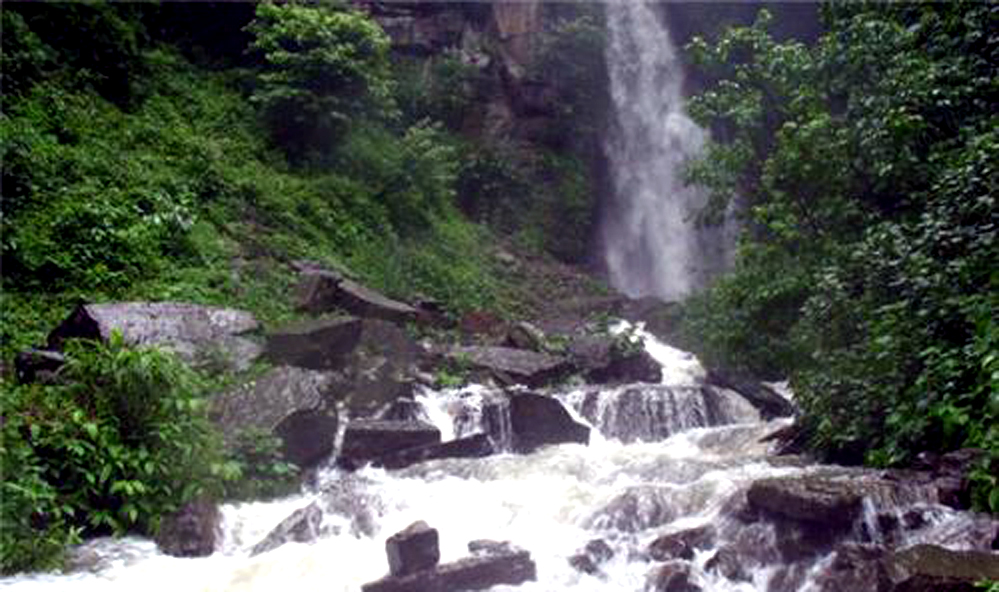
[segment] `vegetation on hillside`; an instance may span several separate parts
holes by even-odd
[[[999,7],[987,3],[957,2],[944,4],[834,5],[826,8],[828,30],[813,47],[794,42],[778,43],[768,34],[766,12],[753,26],[730,29],[715,43],[696,39],[689,49],[716,82],[692,102],[692,114],[715,134],[704,161],[691,168],[692,179],[712,187],[716,213],[738,195],[747,223],[734,272],[688,306],[688,333],[711,362],[769,377],[791,376],[815,450],[834,460],[890,465],[911,461],[922,450],[941,452],[963,447],[985,448],[988,457],[975,474],[977,505],[999,511],[999,254],[997,235],[999,123],[994,107],[999,101],[999,38],[994,33]]]

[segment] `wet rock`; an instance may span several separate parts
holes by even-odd
[[[787,417],[796,413],[793,403],[763,383],[735,373],[719,369],[709,369],[706,378],[706,383],[735,391],[745,398],[758,408],[765,419],[771,419],[777,417]]]
[[[16,354],[14,362],[15,376],[19,384],[27,384],[35,382],[49,383],[55,380],[56,372],[67,362],[65,357],[61,352],[32,348]]]
[[[318,503],[314,503],[297,510],[279,524],[261,541],[254,546],[251,551],[251,556],[267,552],[289,542],[307,543],[317,540],[322,533],[323,512]]]
[[[398,469],[429,460],[453,458],[481,458],[495,453],[496,451],[490,438],[487,434],[477,434],[471,436],[437,444],[402,449],[385,454],[376,458],[371,461],[374,466],[383,467],[389,469]]]
[[[530,323],[521,321],[517,323],[510,328],[508,332],[506,341],[507,345],[513,348],[538,352],[542,352],[545,348],[545,334],[538,328]]]
[[[584,548],[573,555],[568,559],[571,566],[580,572],[595,575],[600,573],[600,566],[614,557],[614,551],[606,541],[602,539],[595,539],[588,542]]]
[[[648,546],[648,553],[651,558],[657,561],[665,561],[671,559],[684,559],[689,560],[693,559],[695,550],[709,548],[714,544],[715,532],[711,526],[702,526],[664,535],[658,538]]]
[[[814,577],[814,583],[820,592],[838,592],[846,590],[863,590],[873,592],[882,592],[890,589],[882,560],[887,551],[883,547],[875,545],[864,545],[845,543],[838,547],[832,560],[824,570]]]
[[[390,453],[402,450],[437,444],[441,441],[440,431],[432,425],[418,421],[401,421],[367,420],[352,420],[346,427],[337,463],[345,467],[354,468]]]
[[[999,554],[980,551],[955,551],[932,545],[921,544],[893,553],[885,559],[885,568],[892,586],[892,592],[959,592],[976,590],[975,583],[988,580],[999,581]]]
[[[257,320],[248,312],[232,309],[171,302],[121,302],[113,303],[79,305],[62,324],[55,328],[48,336],[48,349],[60,351],[66,339],[79,338],[107,341],[114,331],[119,331],[127,344],[157,347],[171,351],[186,362],[199,366],[232,371],[245,371],[262,354],[262,347],[246,335],[260,329]]]
[[[388,576],[380,580],[362,586],[362,592],[454,592],[460,590],[483,590],[499,585],[516,585],[536,579],[536,567],[528,552],[511,546],[498,546],[488,549],[479,548],[478,552],[469,557],[447,564],[441,564],[429,569],[403,576]]]
[[[440,556],[438,532],[421,520],[412,524],[402,531],[393,535],[386,540],[386,550],[389,566],[391,576],[404,576],[424,570],[430,569],[438,564]]]
[[[311,467],[331,454],[334,448],[338,422],[337,410],[328,403],[328,391],[333,387],[330,377],[324,373],[284,366],[271,369],[261,377],[216,397],[211,401],[210,416],[221,429],[228,447],[237,446],[241,434],[254,431],[273,434],[281,438],[284,458],[302,468]]]
[[[299,309],[314,314],[345,310],[354,315],[365,318],[379,319],[398,324],[421,320],[420,311],[410,305],[394,300],[366,287],[338,272],[314,266],[303,266],[299,272],[299,283],[296,289],[296,304]]]
[[[410,398],[401,398],[394,401],[380,413],[376,419],[394,421],[424,421],[428,420],[421,404]]]
[[[730,580],[738,582],[746,582],[751,581],[750,571],[744,564],[744,560],[735,546],[731,545],[727,545],[720,548],[705,564],[705,569],[709,571],[713,571],[718,573]]]
[[[589,444],[589,428],[574,421],[571,416],[556,398],[530,393],[517,393],[511,396],[509,405],[510,423],[516,451],[526,453],[548,444],[574,443]]]
[[[664,490],[651,486],[633,487],[614,498],[602,508],[595,512],[588,522],[589,528],[606,529],[613,529],[621,532],[632,533],[669,523],[676,518],[677,513]]]
[[[490,346],[461,346],[450,349],[444,356],[449,363],[466,365],[475,370],[486,373],[502,384],[519,384],[531,387],[537,387],[557,381],[567,375],[572,368],[566,359],[548,354],[513,348]]]
[[[702,588],[694,583],[692,571],[690,564],[682,561],[672,561],[658,567],[653,573],[646,587],[648,592],[702,592]]]
[[[342,318],[307,321],[282,328],[268,336],[267,355],[273,362],[328,372],[331,378],[330,398],[346,406],[352,417],[371,417],[398,399],[412,395],[412,378],[422,353],[418,345],[400,328],[386,321],[368,319]]]
[[[217,542],[221,540],[221,516],[218,505],[210,500],[202,498],[187,503],[176,512],[166,516],[162,519],[159,530],[155,538],[158,547],[164,554],[180,557],[204,557],[212,554]]]
[[[661,366],[642,347],[623,349],[617,339],[610,335],[590,335],[578,335],[569,342],[568,350],[573,362],[583,373],[587,382],[596,384],[644,382],[649,383],[660,383],[662,376]]]

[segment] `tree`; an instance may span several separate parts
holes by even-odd
[[[258,77],[258,84],[251,99],[258,104],[277,144],[295,161],[328,153],[336,139],[342,136],[353,117],[382,116],[393,112],[388,55],[390,44],[387,36],[376,23],[362,13],[333,7],[262,3],[257,7],[256,18],[248,27],[254,37],[252,48],[262,53],[265,65]]]

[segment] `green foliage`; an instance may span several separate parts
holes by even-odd
[[[410,125],[425,119],[440,122],[452,132],[462,132],[464,122],[475,113],[475,104],[486,82],[486,78],[475,65],[464,62],[459,55],[447,52],[442,55],[421,59],[401,57],[394,57],[393,71],[396,81],[394,98],[401,112],[403,121]]]
[[[161,517],[198,495],[217,490],[217,439],[207,420],[198,378],[180,362],[158,351],[126,348],[116,335],[107,345],[79,341],[69,344],[67,365],[60,371],[58,384],[13,387],[4,389],[2,464],[7,473],[3,482],[4,494],[0,500],[4,525],[1,552],[3,572],[53,565],[63,545],[84,533],[155,533]]]
[[[999,41],[988,33],[999,9],[986,3],[838,6],[828,8],[829,30],[814,47],[774,41],[767,32],[765,15],[752,27],[730,30],[714,45],[696,39],[691,47],[698,61],[713,70],[717,83],[694,102],[691,112],[714,131],[717,142],[690,175],[714,190],[716,212],[736,195],[742,196],[749,224],[735,272],[688,308],[688,328],[703,333],[709,358],[769,376],[788,372],[815,437],[813,446],[831,458],[882,465],[904,463],[921,450],[945,451],[967,446],[985,448],[987,458],[974,474],[976,505],[996,511],[999,494],[994,476],[999,447],[996,434],[996,320],[999,316],[999,279],[994,268],[999,256],[995,220],[999,150],[998,122],[991,108],[999,93],[993,72]]]
[[[249,28],[254,37],[253,48],[262,53],[268,67],[261,73],[252,100],[258,104],[277,144],[294,160],[319,159],[348,128],[352,119],[361,116],[380,116],[392,111],[388,53],[390,44],[387,36],[374,21],[362,13],[323,5],[277,4],[261,3]]]
[[[236,444],[224,464],[226,475],[224,494],[227,499],[238,500],[249,500],[268,499],[290,494],[298,484],[297,477],[299,470],[297,466],[284,460],[281,448],[282,444],[279,438],[269,432],[256,430],[249,430],[239,434]]]

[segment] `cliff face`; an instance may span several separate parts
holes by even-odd
[[[375,18],[392,39],[393,49],[397,54],[430,60],[437,56],[449,55],[477,68],[480,75],[480,103],[469,121],[463,122],[461,127],[478,136],[511,138],[530,141],[534,131],[545,124],[537,119],[555,112],[554,93],[546,81],[528,78],[534,53],[551,18],[551,12],[543,9],[542,3],[535,0],[522,2],[457,3],[447,2],[378,2],[360,1],[356,4]]]

